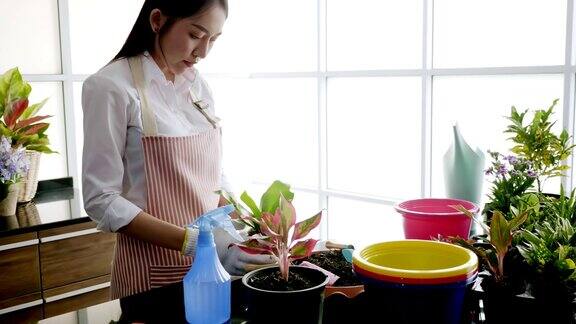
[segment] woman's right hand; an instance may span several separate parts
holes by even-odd
[[[243,251],[233,243],[241,243],[224,230],[216,227],[213,231],[217,252],[221,263],[229,274],[237,276],[245,274],[245,273],[264,266],[270,265],[276,262],[275,258],[271,255],[259,255],[249,254]]]

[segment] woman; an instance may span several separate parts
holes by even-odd
[[[134,26],[124,45],[113,61],[84,82],[82,100],[84,115],[83,186],[85,209],[102,231],[119,232],[112,272],[111,289],[113,298],[121,298],[182,280],[192,263],[198,232],[187,227],[198,216],[223,204],[224,200],[214,193],[224,183],[221,171],[221,133],[214,112],[212,97],[207,85],[193,67],[199,60],[205,58],[221,32],[227,16],[227,0],[146,0]],[[216,232],[215,239],[220,260],[230,274],[239,275],[255,265],[273,262],[269,256],[249,255],[235,247],[227,248],[233,239],[222,232]]]

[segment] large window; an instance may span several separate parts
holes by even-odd
[[[574,135],[575,83],[573,0],[498,1],[448,0],[229,0],[231,15],[209,58],[198,65],[214,91],[217,112],[223,120],[225,170],[238,193],[245,190],[258,197],[272,180],[280,179],[291,184],[296,192],[295,204],[300,218],[311,216],[317,209],[326,209],[326,217],[316,236],[359,244],[403,237],[401,220],[391,206],[400,200],[429,196],[444,196],[442,157],[450,144],[453,124],[457,123],[467,141],[483,150],[507,150],[510,146],[503,132],[511,105],[521,109],[547,108],[555,98],[560,99],[554,116],[557,129],[564,126]],[[41,179],[71,175],[79,185],[82,143],[80,95],[83,80],[108,62],[119,49],[132,26],[144,0],[2,0],[0,12],[11,12],[0,19],[0,30],[5,46],[0,47],[0,71],[18,65],[34,88],[33,101],[49,95],[48,113],[55,115],[49,134],[59,155],[43,156]],[[572,187],[576,172],[573,168],[564,185]],[[558,182],[547,184],[550,191],[557,191]]]

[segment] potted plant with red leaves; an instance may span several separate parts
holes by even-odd
[[[10,139],[13,147],[22,146],[26,151],[26,156],[30,163],[30,168],[23,176],[21,192],[18,197],[19,202],[28,201],[32,199],[37,189],[39,160],[41,153],[56,153],[49,148],[50,143],[46,132],[50,124],[44,121],[44,120],[52,116],[47,115],[39,116],[36,115],[46,102],[47,98],[38,103],[30,105],[28,97],[32,89],[29,83],[25,81],[17,68],[12,68],[0,76],[0,135]]]
[[[281,194],[275,212],[261,212],[259,219],[251,216],[251,222],[257,224],[260,232],[253,235],[246,241],[238,245],[243,251],[253,254],[271,254],[278,260],[278,265],[255,270],[246,274],[242,279],[243,285],[247,288],[246,299],[248,316],[251,322],[264,323],[320,323],[322,319],[324,289],[329,279],[322,271],[301,266],[291,265],[292,261],[310,256],[318,240],[304,238],[321,222],[321,212],[301,222],[296,223],[296,210],[290,202]],[[278,309],[279,305],[289,305],[298,312],[287,312],[279,316]]]

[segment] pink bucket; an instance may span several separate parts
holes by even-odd
[[[469,235],[472,219],[463,213],[456,210],[449,206],[461,205],[475,215],[480,209],[473,203],[465,200],[442,198],[425,198],[405,201],[394,206],[396,210],[403,216],[403,225],[406,239],[422,239],[429,240],[440,235],[444,237],[451,236],[457,236],[467,239]]]

